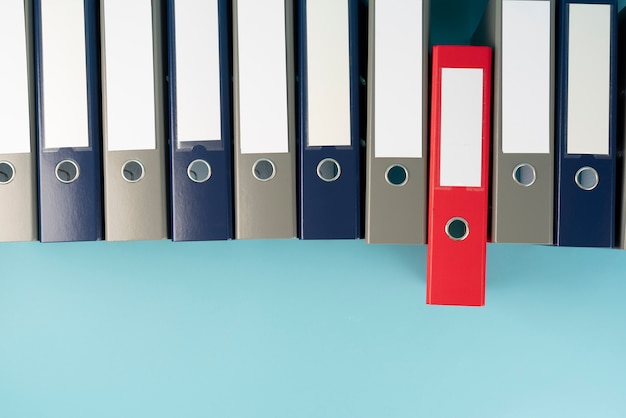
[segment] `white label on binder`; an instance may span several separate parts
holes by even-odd
[[[483,98],[483,69],[453,68],[443,68],[441,80],[441,126],[440,149],[440,185],[448,187],[481,187],[482,152]]]
[[[0,67],[0,123],[3,131],[0,135],[0,154],[29,153],[31,149],[29,107],[28,75],[27,66],[27,51],[24,6],[23,0],[12,0],[5,3],[0,14],[0,55],[4,58],[4,63]]]
[[[43,0],[41,4],[41,21],[43,105],[43,129],[44,149],[89,147],[87,82],[84,9],[83,0],[65,0],[49,1]]]
[[[502,12],[502,153],[513,153],[546,154],[550,152],[551,130],[550,122],[551,30],[551,14],[549,1],[509,1],[503,1]]]
[[[176,67],[176,120],[177,138],[178,142],[193,141],[221,140],[220,62],[219,43],[218,0],[176,0],[174,13],[175,17]]]
[[[240,145],[242,154],[271,153],[289,153],[286,52],[285,13],[285,0],[238,0],[237,8],[239,99],[239,113]]]
[[[103,75],[103,103],[106,107],[105,129],[109,151],[138,150],[156,149],[155,114],[152,26],[152,8],[150,0],[104,0],[104,12],[103,18],[104,32],[104,49],[105,71]]]
[[[568,82],[567,101],[567,154],[609,155],[610,89],[611,5],[601,4],[569,4]]]
[[[308,146],[347,146],[351,145],[350,124],[350,85],[348,0],[314,0],[306,2],[307,88],[308,104]]]
[[[379,1],[375,3],[375,44],[374,80],[375,115],[374,128],[375,130],[375,158],[422,158],[423,88],[423,32],[422,1],[411,0],[391,1]]]

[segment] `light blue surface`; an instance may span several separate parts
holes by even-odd
[[[425,305],[425,246],[369,246],[362,242],[303,242],[291,240],[203,243],[139,242],[130,243],[0,244],[0,418],[73,417],[287,417],[626,417],[626,251],[560,248],[520,245],[489,245],[486,308],[431,307]],[[438,42],[459,42],[472,30],[484,1],[434,1],[433,13],[437,20]],[[443,18],[444,9],[467,13],[467,23],[456,15]]]
[[[0,417],[564,417],[626,417],[626,251],[497,245],[489,246],[487,308],[434,307],[425,305],[425,246],[369,246],[362,242],[229,242],[186,244],[163,242],[0,245]]]

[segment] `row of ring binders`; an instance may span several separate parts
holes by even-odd
[[[486,242],[602,247],[624,246],[626,224],[617,205],[623,170],[617,171],[617,2],[613,0],[490,0],[469,46],[429,46],[429,0],[132,0],[7,0],[0,15],[0,45],[6,64],[0,67],[3,92],[0,102],[0,205],[0,241],[59,241],[171,239],[175,241],[284,238],[319,239],[366,239],[368,243],[429,244],[426,302],[436,304],[484,305]]]

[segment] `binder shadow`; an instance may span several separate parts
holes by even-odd
[[[585,248],[563,247],[521,244],[489,244],[487,259],[487,289],[496,290],[535,287],[539,288],[554,286],[558,284],[562,285],[564,290],[573,290],[576,286],[589,287],[589,278],[597,277],[604,271],[607,275],[619,274],[619,271],[613,272],[620,263],[615,262],[621,257],[626,257],[626,253],[614,249],[602,248]]]
[[[426,267],[427,245],[396,245],[364,244],[369,247],[372,246],[383,256],[385,263],[394,266],[394,270],[399,274],[406,274],[413,279],[417,279],[421,283],[426,284]]]

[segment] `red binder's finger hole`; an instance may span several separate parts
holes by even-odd
[[[122,175],[124,179],[128,182],[134,183],[140,181],[144,177],[145,171],[143,166],[140,161],[134,160],[130,160],[125,163],[122,167]]]
[[[55,171],[56,176],[59,181],[63,183],[68,184],[74,182],[79,176],[80,172],[77,163],[71,160],[63,160],[57,164]]]
[[[1,161],[0,164],[0,185],[7,184],[11,182],[14,179],[15,175],[15,171],[14,167],[10,162],[6,161]]]
[[[187,172],[188,176],[193,182],[200,183],[206,182],[210,178],[212,173],[210,165],[205,160],[199,159],[191,162],[188,167]]]
[[[319,177],[323,180],[327,182],[331,182],[337,180],[341,173],[341,169],[339,164],[336,160],[329,158],[321,160],[317,167],[317,173]]]
[[[536,173],[535,169],[531,164],[523,163],[516,166],[513,172],[513,178],[519,185],[527,187],[532,185],[536,179]]]
[[[276,171],[275,165],[271,160],[265,159],[261,159],[256,161],[252,169],[253,175],[257,180],[264,181],[268,181],[275,177]]]
[[[599,176],[596,170],[591,167],[583,167],[578,170],[575,176],[575,181],[578,186],[582,189],[587,191],[592,190],[598,185],[599,181]]]
[[[400,165],[393,165],[388,167],[385,173],[385,177],[388,183],[394,186],[401,186],[405,185],[408,181],[408,171],[404,166]]]
[[[469,234],[469,226],[466,220],[460,217],[456,217],[449,220],[446,225],[445,230],[446,233],[451,239],[460,241],[465,239]]]

